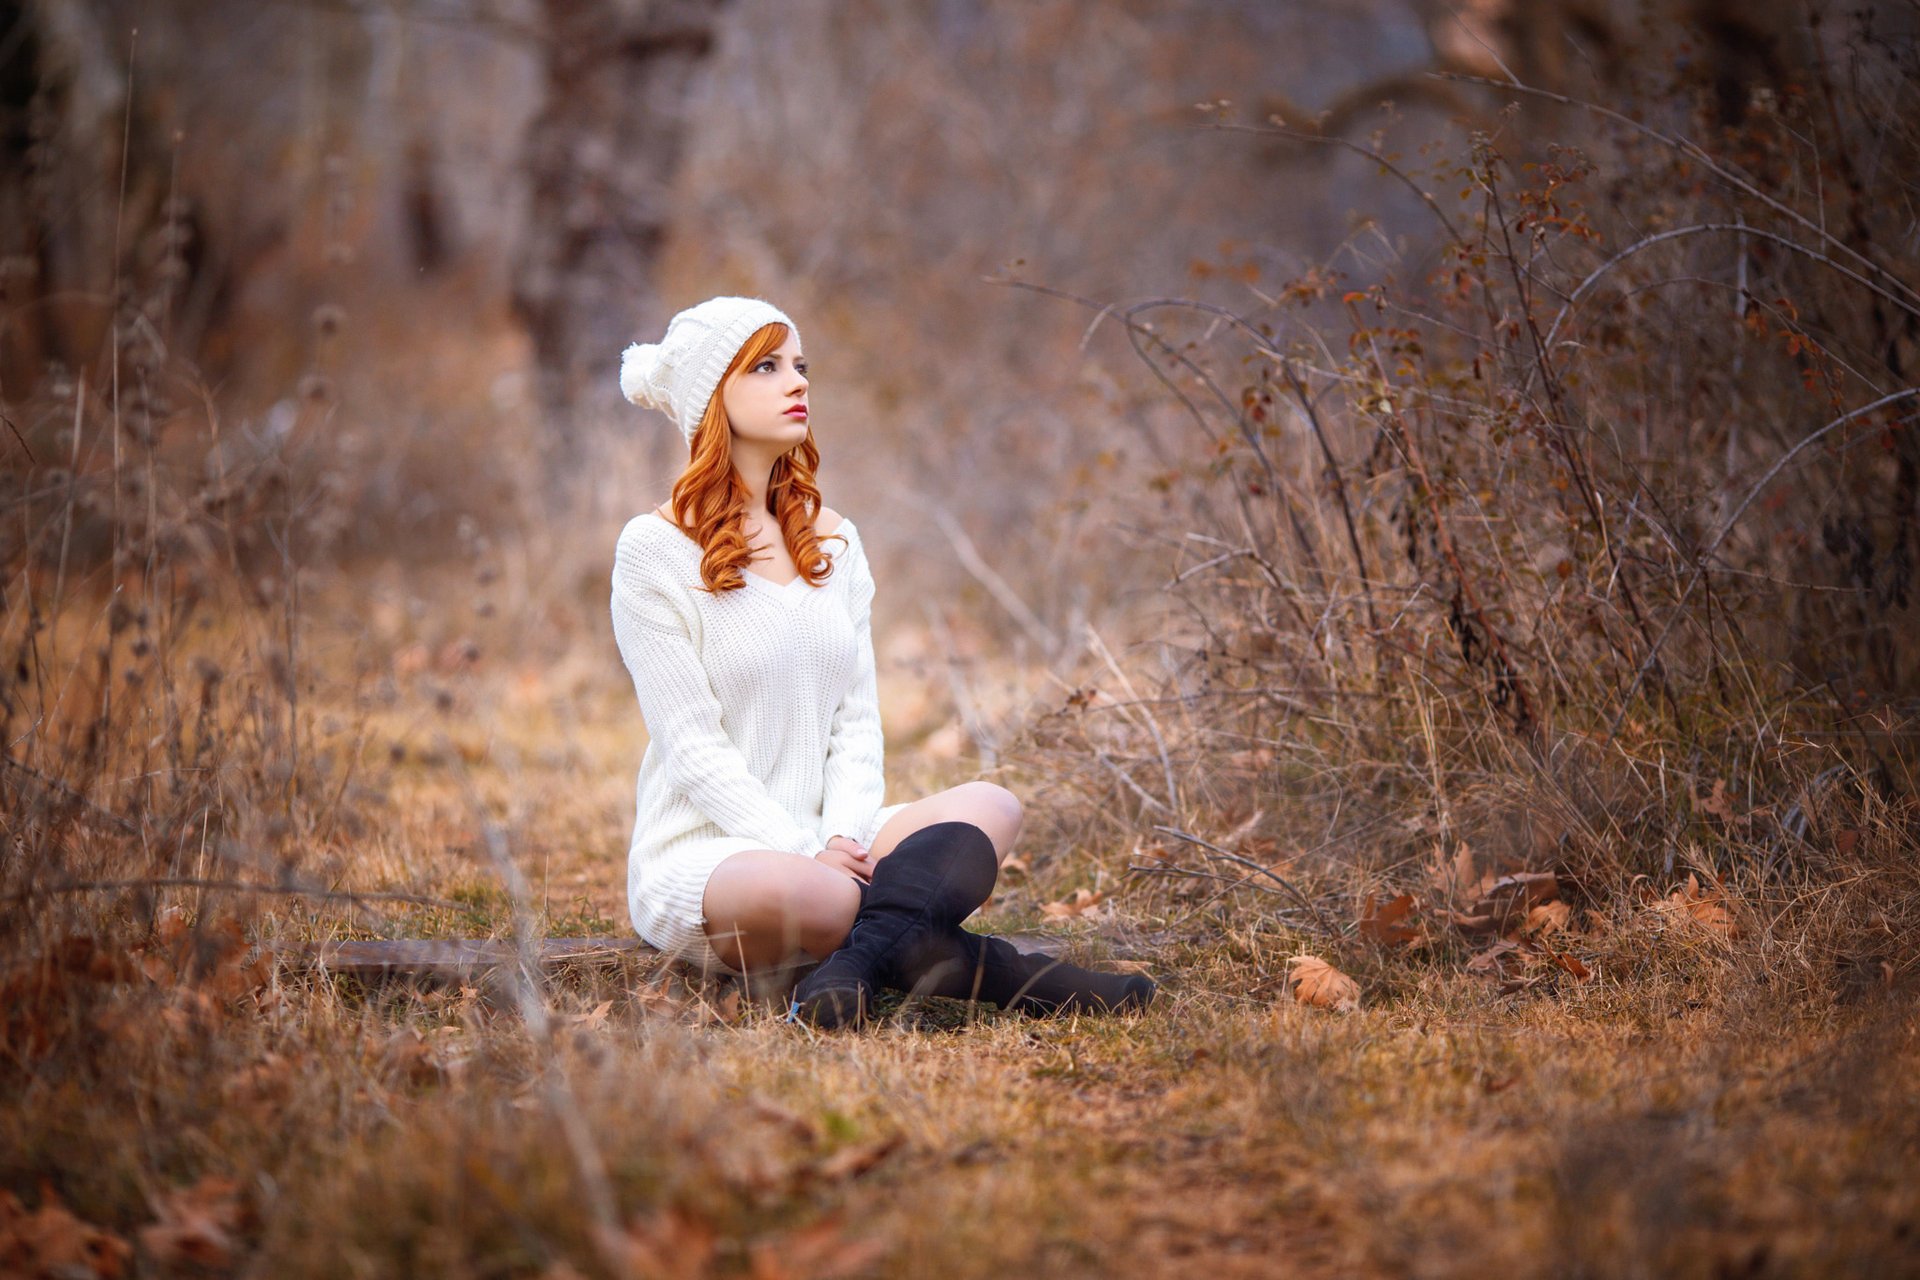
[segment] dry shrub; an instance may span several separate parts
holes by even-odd
[[[1349,939],[1368,891],[1414,893],[1426,940],[1477,945],[1432,897],[1430,868],[1465,858],[1469,876],[1552,871],[1571,906],[1613,919],[1706,882],[1745,927],[1754,965],[1798,964],[1817,984],[1844,970],[1901,982],[1914,964],[1881,941],[1920,922],[1913,876],[1914,555],[1920,546],[1920,278],[1908,245],[1913,206],[1894,176],[1920,162],[1920,60],[1912,40],[1854,27],[1730,126],[1717,121],[1721,104],[1646,73],[1629,115],[1520,88],[1488,88],[1498,126],[1418,169],[1376,152],[1381,172],[1427,196],[1436,238],[1416,277],[1347,290],[1334,263],[1260,293],[1269,305],[1246,313],[1161,299],[1114,312],[1186,413],[1188,463],[1131,477],[1134,560],[1164,606],[1143,624],[1157,662],[1120,665],[1100,638],[1065,703],[1032,721],[1014,757],[1029,768],[1049,833],[1085,846],[1123,840],[1148,883],[1132,902],[1171,923],[1254,921]],[[1299,137],[1277,121],[1254,132]]]

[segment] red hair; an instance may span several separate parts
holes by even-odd
[[[788,337],[788,326],[777,321],[761,327],[743,343],[723,375],[693,437],[689,464],[673,485],[669,504],[675,522],[703,548],[701,574],[705,589],[712,593],[745,588],[744,570],[752,555],[742,525],[749,493],[734,467],[731,452],[731,428],[725,413],[721,390],[736,373],[778,350]],[[805,438],[773,463],[767,493],[767,512],[774,516],[800,575],[816,586],[830,575],[833,561],[823,552],[815,523],[823,503],[815,478],[820,455],[809,423]],[[825,534],[846,544],[844,534]]]

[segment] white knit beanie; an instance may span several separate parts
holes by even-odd
[[[736,296],[716,296],[673,315],[660,343],[636,343],[626,347],[621,360],[620,386],[628,401],[660,411],[671,417],[691,447],[699,424],[730,362],[748,338],[760,328],[775,321],[786,325],[798,343],[798,326],[780,310],[762,299]]]

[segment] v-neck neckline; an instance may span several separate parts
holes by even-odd
[[[784,597],[794,586],[807,584],[807,579],[801,573],[784,583],[774,581],[742,565],[740,571],[750,584],[756,583]],[[837,535],[845,536],[849,545],[857,535],[850,518],[843,515],[839,523],[830,532],[816,535],[822,540]],[[649,509],[646,513],[671,529],[686,543],[699,550],[699,543],[678,526],[655,509]],[[839,558],[837,553],[824,551],[824,546],[823,550],[837,565]]]

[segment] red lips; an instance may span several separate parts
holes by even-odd
[[[804,417],[808,415],[808,410],[806,406],[802,405],[793,407],[786,411],[786,416],[799,416]]]

